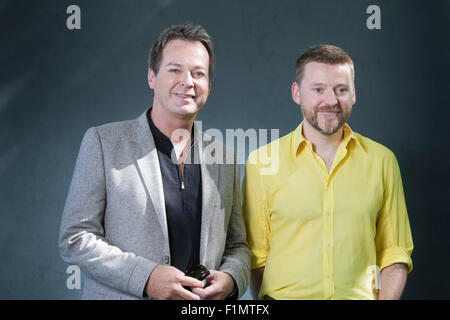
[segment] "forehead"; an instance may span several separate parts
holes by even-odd
[[[305,65],[304,69],[302,82],[308,83],[317,82],[321,83],[348,82],[352,82],[352,69],[349,63],[341,64],[328,64],[317,62],[310,62]]]
[[[189,41],[177,39],[176,40],[172,40],[167,43],[163,50],[161,64],[162,66],[170,64],[179,64],[185,66],[192,66],[208,68],[209,64],[209,55],[205,47],[201,42],[197,41]]]

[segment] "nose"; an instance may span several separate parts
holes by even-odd
[[[187,72],[184,72],[183,76],[181,80],[182,80],[182,84],[187,87],[190,88],[194,86],[194,83],[193,78],[190,71],[185,71]]]
[[[323,102],[329,106],[333,106],[337,104],[337,98],[335,93],[334,90],[326,90],[323,97]]]

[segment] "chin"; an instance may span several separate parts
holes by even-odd
[[[197,107],[197,105],[185,105],[177,107],[174,109],[175,113],[181,116],[190,116],[194,115],[198,112],[200,108]]]
[[[321,130],[323,134],[328,135],[332,135],[339,131],[340,128],[344,126],[342,125],[338,125],[340,124],[333,126],[326,126],[320,127]]]
[[[337,129],[333,128],[326,128],[328,129],[323,130],[325,129],[321,129],[321,132],[323,135],[330,136],[337,132]]]

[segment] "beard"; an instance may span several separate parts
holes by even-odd
[[[350,116],[351,112],[351,108],[348,112],[345,112],[339,104],[328,107],[316,107],[311,111],[305,110],[305,108],[301,107],[302,113],[304,118],[311,126],[324,135],[329,136],[335,133],[342,128]],[[334,112],[336,113],[324,116],[327,123],[321,126],[319,123],[319,112]]]

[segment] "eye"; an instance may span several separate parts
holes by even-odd
[[[338,88],[337,91],[338,94],[345,94],[348,90],[348,88],[344,87],[340,87],[342,88]]]
[[[169,72],[176,73],[180,72],[180,70],[176,69],[169,69]]]
[[[194,78],[203,78],[205,77],[205,73],[201,71],[197,71],[193,73]]]
[[[322,92],[322,88],[313,88],[313,91],[317,93],[321,93]]]

